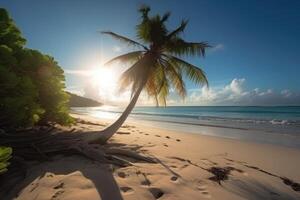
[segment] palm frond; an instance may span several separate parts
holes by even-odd
[[[106,62],[104,65],[109,65],[113,63],[118,61],[121,62],[134,62],[138,60],[142,57],[145,52],[146,51],[133,51],[135,52],[130,52],[116,57]]]
[[[145,5],[141,5],[139,9],[138,10],[142,15],[143,19],[147,19],[148,18],[148,14],[150,10],[151,10],[149,6]]]
[[[169,94],[169,87],[170,85],[167,79],[164,79],[162,83],[162,87],[161,87],[157,97],[158,99],[159,105],[167,106],[166,105],[166,100]]]
[[[159,68],[158,73],[156,76],[157,79],[156,80],[157,85],[156,88],[156,93],[155,97],[157,102],[158,107],[159,106],[161,105],[166,106],[166,100],[169,94],[169,88],[170,86],[169,81],[167,78],[165,70],[165,66],[161,65],[161,64],[158,59],[156,67],[158,70]]]
[[[159,107],[158,95],[163,85],[164,79],[166,79],[166,77],[164,73],[164,69],[161,66],[160,67],[156,61],[155,67],[150,68],[148,78],[145,89],[146,89],[148,96],[152,97],[155,99],[157,107],[158,105]]]
[[[174,87],[179,96],[180,96],[183,98],[185,98],[187,93],[185,86],[185,84],[182,78],[181,72],[180,68],[176,65],[174,65],[171,63],[163,59],[160,59],[160,63],[165,67],[166,74],[169,80],[169,81]]]
[[[138,87],[144,82],[145,82],[145,77],[146,75],[147,77],[149,69],[147,64],[146,66],[146,59],[143,59],[143,58],[139,60],[125,71],[125,72],[122,73],[119,80],[119,91],[123,91],[131,85],[132,86],[131,91],[132,96],[137,90]]]
[[[181,59],[174,56],[163,54],[163,55],[166,59],[169,62],[173,65],[178,66],[186,76],[188,78],[196,84],[201,85],[207,85],[208,87],[208,82],[204,71],[197,67]]]
[[[121,75],[119,81],[119,91],[121,92],[125,90],[131,85],[132,85],[132,93],[134,93],[136,89],[137,88],[133,86],[134,84],[140,82],[139,75],[140,74],[138,66],[136,65],[138,62],[133,65],[133,66],[129,68],[124,72]],[[138,84],[134,85],[137,86],[137,85]]]
[[[188,23],[188,20],[182,20],[182,21],[179,27],[178,26],[175,30],[168,34],[167,38],[169,39],[173,37],[177,37],[176,36],[184,31]]]
[[[146,50],[150,50],[147,47],[141,44],[140,43],[128,38],[124,36],[122,36],[113,32],[109,31],[103,31],[100,33],[104,34],[109,35],[114,38],[129,45],[135,46],[137,47],[141,47],[145,49]]]
[[[162,16],[161,21],[162,23],[166,21],[167,21],[171,14],[172,13],[168,12],[166,13]]]
[[[206,42],[187,42],[180,38],[178,38],[176,37],[166,42],[164,46],[164,51],[170,54],[178,56],[185,56],[183,55],[190,56],[205,56],[205,52],[206,48],[212,47]]]

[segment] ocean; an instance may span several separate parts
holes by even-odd
[[[300,148],[300,106],[214,106],[171,106],[167,107],[137,107],[133,110],[128,119],[130,121],[141,121],[146,125],[156,127],[187,133],[200,134],[234,139],[281,145],[291,147]],[[75,112],[85,114],[102,119],[116,119],[120,115],[124,108],[105,106],[100,107],[82,108],[71,108]]]

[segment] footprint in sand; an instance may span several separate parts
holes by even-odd
[[[150,186],[151,184],[151,182],[147,179],[142,181],[141,180],[141,185],[144,186]]]
[[[157,137],[162,137],[159,135],[154,135]]]
[[[55,185],[54,189],[59,189],[64,187],[64,183],[62,182],[60,183],[56,186]]]
[[[205,191],[202,191],[201,193],[203,197],[207,198],[211,198],[211,194],[210,196],[209,192]]]
[[[164,194],[164,193],[161,189],[157,188],[149,188],[149,192],[152,194],[155,199],[157,199],[161,198]]]
[[[176,182],[178,179],[178,177],[176,176],[172,176],[170,179],[171,181]]]
[[[177,143],[178,142],[182,141],[180,139],[176,139]]]
[[[56,192],[51,198],[51,200],[58,200],[60,195],[62,195],[64,192],[64,190],[60,190]]]
[[[118,172],[118,174],[117,175],[121,178],[125,178],[126,176],[127,175],[123,172]]]
[[[124,187],[120,187],[121,192],[124,194],[130,194],[134,192],[134,191],[131,187],[123,186]]]
[[[165,137],[168,139],[170,139],[170,137],[168,136]]]
[[[202,186],[198,186],[197,188],[201,193],[202,196],[206,198],[211,198],[211,197],[210,193],[206,190],[208,188],[204,185],[200,185]]]
[[[168,145],[167,144],[163,144],[163,146],[168,147]]]

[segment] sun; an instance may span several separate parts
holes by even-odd
[[[117,78],[113,70],[108,68],[103,67],[99,67],[98,69],[92,71],[91,77],[91,81],[93,85],[98,87],[100,91],[113,91],[115,88],[117,84]]]

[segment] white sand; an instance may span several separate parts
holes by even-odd
[[[112,166],[98,164],[81,157],[74,156],[68,157],[57,157],[51,162],[37,164],[31,169],[27,178],[19,187],[23,188],[16,199],[21,200],[86,200],[116,200],[153,199],[168,200],[185,199],[189,200],[198,199],[226,199],[230,200],[239,199],[300,199],[300,191],[295,191],[279,177],[286,177],[296,182],[300,183],[300,151],[295,149],[280,147],[272,145],[258,144],[192,134],[187,134],[151,128],[133,123],[129,127],[123,128],[119,131],[127,134],[116,134],[109,143],[114,143],[141,153],[157,157],[163,163],[159,164],[137,163],[132,166],[124,168],[113,169]],[[206,170],[212,167],[232,167],[228,180],[218,183],[209,179],[214,175]],[[100,130],[101,126],[78,124],[76,128],[84,131],[89,130]],[[100,123],[97,119],[81,115],[75,116]]]

